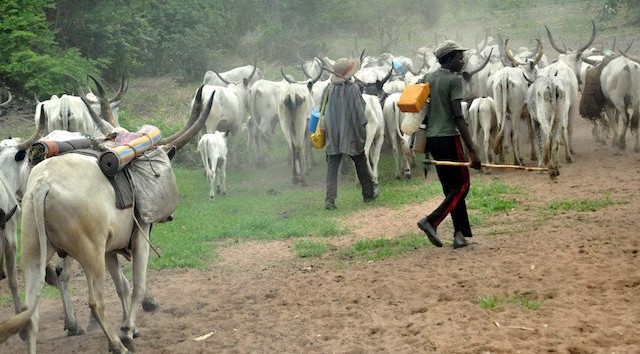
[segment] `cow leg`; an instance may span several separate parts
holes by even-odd
[[[226,195],[226,161],[223,157],[218,160],[217,169],[217,179],[218,177],[217,191],[223,195]]]
[[[130,308],[130,302],[129,283],[123,273],[117,258],[117,254],[113,252],[108,252],[110,253],[105,254],[105,259],[106,267],[110,274],[115,286],[116,292],[121,301],[122,310],[123,318],[123,323],[126,319]]]
[[[68,336],[72,336],[84,334],[84,330],[79,326],[73,308],[68,287],[73,261],[72,257],[58,258],[58,265],[56,266],[57,282],[57,286],[60,292],[64,311],[65,312],[64,329]],[[91,315],[90,317],[90,323],[95,321]]]
[[[104,295],[105,269],[105,260],[104,251],[100,252],[96,250],[90,255],[86,254],[87,258],[83,260],[78,259],[82,266],[87,279],[89,300],[89,305],[92,314],[99,324],[106,336],[109,344],[109,350],[116,353],[128,353],[128,350],[118,336],[109,322],[105,314]]]
[[[8,221],[5,227],[6,242],[4,248],[4,252],[6,256],[6,268],[9,286],[13,298],[15,313],[19,313],[21,305],[20,298],[18,291],[16,261],[17,242],[16,235],[17,226],[15,221],[16,217],[15,217]],[[2,266],[2,259],[0,256],[0,270]],[[0,248],[0,254],[2,254],[2,248]]]
[[[633,114],[631,118],[630,126],[631,134],[635,137],[634,150],[635,153],[640,153],[640,137],[639,132],[640,116],[640,104],[633,108]]]
[[[122,333],[121,339],[131,351],[134,351],[134,345],[133,340],[135,329],[135,320],[139,306],[143,298],[146,294],[147,274],[147,268],[149,253],[149,244],[143,234],[148,234],[151,226],[143,223],[142,230],[138,229],[133,237],[132,243],[133,257],[133,292],[129,312],[120,329]]]
[[[380,156],[381,151],[383,143],[383,139],[380,137],[376,137],[372,145],[372,149],[370,151],[370,156],[369,156],[371,167],[371,171],[374,184],[375,185],[379,184],[379,179],[378,168]]]
[[[209,163],[209,168],[208,175],[210,186],[209,196],[209,200],[214,200],[215,196],[216,186],[216,178],[217,162],[217,158],[208,157]]]

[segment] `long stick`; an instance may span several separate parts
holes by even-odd
[[[482,163],[481,166],[487,168],[505,168],[522,170],[531,171],[546,171],[549,169],[545,167],[535,167],[515,165],[503,165],[486,163]],[[425,159],[423,162],[426,164],[445,166],[469,166],[472,164],[469,162],[443,161],[437,160]]]

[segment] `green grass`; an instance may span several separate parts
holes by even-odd
[[[387,258],[418,249],[427,247],[428,243],[425,236],[411,235],[409,236],[402,236],[392,239],[385,238],[358,240],[350,247],[342,250],[338,253],[341,259],[365,259],[369,261],[373,261]]]
[[[60,298],[60,293],[58,289],[49,285],[45,284],[40,295],[44,298]],[[0,307],[8,306],[13,304],[13,300],[7,284],[7,286],[2,288],[8,291],[4,294],[0,295]],[[25,295],[23,290],[20,289],[21,285],[19,285],[19,295],[22,302],[24,302]],[[73,289],[71,286],[69,289],[69,294],[72,295],[73,293]]]
[[[605,207],[621,203],[618,201],[613,200],[608,196],[601,199],[582,199],[562,200],[553,202],[548,205],[545,211],[548,213],[554,214],[560,212],[574,211],[579,212],[585,212],[596,211]]]
[[[329,251],[331,247],[329,243],[325,242],[320,242],[307,239],[301,239],[303,240],[298,240],[293,243],[293,251],[295,255],[299,258],[318,257],[323,255]]]
[[[510,305],[519,307],[526,310],[538,310],[543,304],[543,300],[538,300],[536,293],[526,293],[522,294],[502,295],[503,296],[495,295],[486,295],[478,298],[478,303],[480,307],[486,310],[495,310]]]

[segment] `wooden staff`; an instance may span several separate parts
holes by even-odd
[[[515,165],[503,165],[486,163],[482,163],[481,166],[487,168],[505,168],[522,170],[531,171],[548,171],[548,168],[544,167],[535,167]],[[471,162],[442,161],[437,160],[425,159],[423,162],[426,164],[445,166],[470,166]]]

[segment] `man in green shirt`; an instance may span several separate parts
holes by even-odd
[[[462,77],[458,74],[465,64],[463,52],[467,49],[450,40],[446,40],[438,46],[434,52],[441,66],[436,71],[426,74],[422,81],[429,82],[431,86],[430,103],[427,112],[427,125],[426,129],[427,143],[427,150],[435,160],[456,161],[467,161],[462,144],[464,140],[471,162],[471,167],[475,169],[481,169],[481,164],[462,112],[461,103],[463,98]],[[430,214],[419,220],[418,226],[435,246],[443,247],[437,233],[437,228],[447,215],[451,213],[454,229],[453,247],[458,248],[466,246],[467,242],[465,238],[472,236],[465,200],[470,187],[469,169],[465,166],[436,166],[437,174],[442,186],[445,198],[439,206]]]

